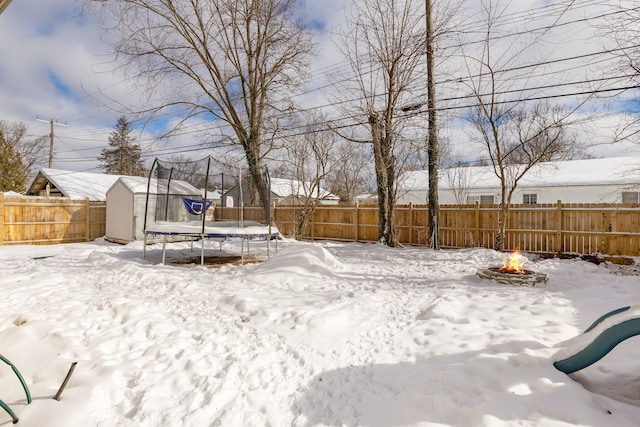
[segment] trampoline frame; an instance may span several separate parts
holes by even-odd
[[[190,238],[193,251],[193,239],[201,239],[201,265],[204,265],[204,239],[216,239],[220,241],[220,248],[224,241],[234,238],[242,239],[241,250],[241,260],[244,264],[244,242],[247,241],[247,251],[249,247],[249,241],[253,239],[267,240],[267,256],[270,257],[270,241],[275,238],[277,251],[277,241],[280,235],[278,230],[271,225],[271,215],[270,208],[265,213],[267,225],[254,222],[245,222],[240,214],[238,221],[207,221],[205,208],[200,215],[201,221],[181,222],[161,221],[148,224],[147,219],[152,178],[154,170],[159,161],[156,157],[150,170],[148,179],[143,230],[144,234],[143,259],[146,255],[147,239],[149,235],[163,235],[162,258],[162,263],[165,264],[166,258],[166,245],[168,236],[182,236]],[[211,161],[210,156],[207,160],[206,176],[204,187],[203,204],[207,204],[207,191]],[[268,203],[270,207],[271,184],[268,169],[265,168],[264,175],[268,189],[269,199]],[[239,180],[240,198],[239,208],[243,207],[241,173]],[[167,183],[167,195],[168,195],[174,169],[172,167]]]
[[[193,249],[193,239],[199,239],[201,242],[201,265],[204,265],[204,245],[205,239],[214,239],[219,241],[221,247],[223,242],[235,238],[241,238],[241,262],[244,263],[244,243],[247,242],[247,252],[249,249],[249,241],[255,239],[267,240],[267,256],[270,257],[270,241],[275,239],[275,249],[277,253],[277,242],[280,235],[278,230],[270,225],[265,225],[252,222],[242,224],[248,224],[238,228],[235,221],[222,221],[217,223],[213,222],[208,226],[204,226],[205,232],[199,231],[195,231],[200,228],[200,224],[170,223],[172,222],[150,224],[144,231],[143,258],[146,257],[147,235],[159,235],[163,236],[162,252],[162,264],[166,263],[166,245],[168,236],[182,236],[191,238],[192,247]],[[185,227],[192,227],[194,231],[185,231]],[[215,228],[216,232],[207,232],[207,227],[210,229]],[[257,232],[256,228],[264,228],[264,232]],[[220,232],[225,228],[229,228],[230,232]]]

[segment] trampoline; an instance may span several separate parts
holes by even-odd
[[[162,264],[166,262],[166,249],[168,241],[191,241],[191,249],[195,240],[201,240],[200,264],[204,265],[205,255],[205,239],[211,239],[220,242],[220,247],[224,241],[236,238],[241,240],[241,258],[244,263],[244,248],[252,240],[263,240],[267,242],[267,256],[270,256],[270,241],[275,240],[277,249],[278,229],[271,224],[270,209],[264,209],[265,222],[243,220],[243,197],[241,172],[236,179],[230,179],[227,173],[227,183],[236,189],[235,196],[239,201],[237,208],[227,208],[227,214],[231,210],[236,212],[237,220],[216,220],[216,202],[207,198],[209,191],[219,185],[222,190],[221,211],[224,206],[223,199],[230,191],[225,192],[223,174],[221,184],[212,172],[212,164],[215,160],[208,158],[199,161],[179,162],[166,162],[155,159],[149,175],[145,210],[143,257],[145,259],[148,240],[148,236],[162,236]],[[270,181],[268,172],[265,168],[262,178],[270,195]]]

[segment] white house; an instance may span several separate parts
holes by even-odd
[[[271,184],[272,200],[276,203],[281,204],[294,203],[301,199],[311,198],[320,200],[320,204],[329,205],[337,205],[339,202],[339,196],[335,195],[320,187],[313,189],[311,183],[291,179],[271,178]]]
[[[617,157],[609,158],[548,162],[537,164],[520,180],[511,202],[517,204],[554,203],[560,200],[565,203],[640,203],[640,157]],[[499,181],[491,166],[475,167],[443,169],[439,171],[439,181],[438,196],[440,204],[480,203],[485,204],[500,203],[500,188]],[[398,204],[427,204],[428,184],[428,171],[414,171],[404,174],[399,181],[400,190],[398,200]]]
[[[272,203],[281,204],[293,204],[297,203],[301,200],[308,198],[320,199],[320,204],[329,205],[337,205],[339,202],[339,196],[333,194],[321,188],[311,189],[312,185],[308,182],[303,182],[293,179],[271,178],[270,196]],[[224,193],[224,200],[225,206],[229,206],[229,202],[237,203],[240,198],[239,190],[239,186],[237,185]],[[245,203],[249,203],[249,198],[250,194],[248,184],[245,180],[242,185],[243,197]]]

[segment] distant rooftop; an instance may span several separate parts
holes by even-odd
[[[310,194],[312,185],[308,182],[303,182],[293,179],[271,178],[271,192],[278,196],[283,198],[291,196],[304,197],[310,196],[322,199],[337,199],[337,196],[321,188],[316,187],[313,191],[314,194]]]
[[[106,195],[107,191],[122,175],[111,175],[100,173],[81,172],[44,168],[40,170],[27,191],[26,195],[44,195],[48,183],[51,196],[63,196],[72,199],[80,200],[88,198],[92,201],[106,201]]]
[[[619,157],[565,161],[545,162],[535,165],[525,175],[519,183],[519,187],[544,187],[625,184],[635,184],[640,183],[640,157],[633,157]],[[463,177],[465,182],[472,188],[478,189],[499,187],[499,181],[491,166],[481,166],[444,169],[439,171],[439,187],[443,189],[451,188],[451,184],[447,181],[447,176],[456,176]],[[428,174],[426,170],[406,172],[400,179],[400,184],[404,190],[423,190],[428,189]]]

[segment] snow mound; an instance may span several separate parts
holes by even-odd
[[[305,244],[294,244],[278,251],[275,255],[265,262],[254,269],[254,274],[265,275],[280,275],[285,274],[289,275],[313,277],[322,277],[328,275],[333,275],[335,269],[340,266],[339,261],[329,252],[324,248],[317,246]]]

